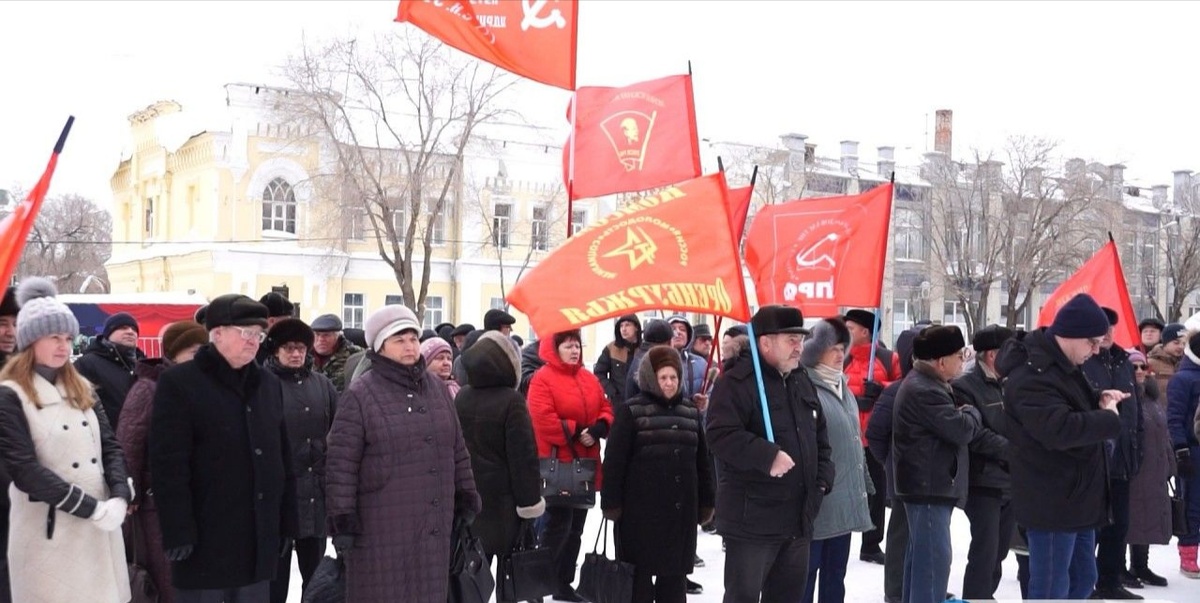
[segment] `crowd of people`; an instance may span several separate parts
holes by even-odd
[[[1030,599],[1141,598],[1131,590],[1168,583],[1149,567],[1149,546],[1169,544],[1174,532],[1169,481],[1177,480],[1189,507],[1178,550],[1182,575],[1200,579],[1200,480],[1191,459],[1199,454],[1200,337],[1177,324],[1143,321],[1141,345],[1126,351],[1112,344],[1118,314],[1081,294],[1062,307],[1051,326],[1026,332],[989,325],[967,340],[956,326],[922,324],[900,334],[892,350],[876,341],[876,315],[864,309],[807,324],[798,308],[768,305],[722,334],[720,362],[714,362],[714,331],[679,314],[662,320],[623,315],[589,371],[579,330],[549,334],[527,344],[511,332],[516,319],[502,310],[487,311],[482,326],[442,324],[428,330],[407,306],[388,305],[368,316],[362,329],[346,329],[335,314],[300,321],[289,301],[275,292],[256,300],[236,293],[216,297],[191,320],[170,324],[160,332],[162,357],[148,359],[137,347],[141,329],[132,315],[114,314],[78,360],[70,361],[79,323],[45,279],[30,278],[6,292],[0,311],[0,458],[6,488],[3,535],[7,542],[0,601],[129,601],[132,595],[126,562],[134,550],[166,603],[281,602],[312,579],[330,541],[345,565],[346,601],[446,601],[453,536],[469,525],[490,561],[505,554],[528,532],[555,554],[554,600],[584,601],[575,588],[584,528],[593,507],[615,526],[616,557],[634,566],[633,601],[678,603],[705,588],[688,577],[698,565],[698,530],[723,538],[725,602],[844,602],[853,533],[860,534],[859,560],[884,565],[883,595],[886,603],[937,603],[952,596],[950,516],[959,507],[971,522],[962,598],[993,599],[1009,552],[1017,552],[1022,595]],[[539,459],[595,461],[595,490],[581,497],[545,496]],[[303,584],[289,584],[294,560]]]

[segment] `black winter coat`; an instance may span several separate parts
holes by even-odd
[[[326,472],[325,468],[326,440],[335,414],[338,394],[331,380],[324,375],[311,370],[311,360],[301,369],[284,368],[273,356],[267,359],[266,367],[280,379],[283,390],[283,410],[288,440],[291,447],[292,468],[295,479],[297,522],[296,538],[325,538],[327,534],[326,525],[325,493]]]
[[[541,479],[533,426],[524,398],[517,391],[520,363],[514,346],[499,332],[489,331],[459,357],[470,384],[461,389],[455,399],[455,406],[470,459],[476,489],[482,501],[482,508],[473,525],[473,533],[483,541],[484,550],[491,555],[504,554],[510,550],[521,524],[518,508],[528,517],[539,515],[544,506],[541,495]]]
[[[282,386],[277,377],[253,363],[235,371],[211,344],[201,347],[192,361],[168,369],[160,377],[155,395],[150,438],[151,471],[165,547],[195,546],[190,558],[172,565],[173,585],[181,589],[214,589],[235,588],[274,578],[282,539],[296,534],[295,484],[283,412]]]
[[[1120,436],[1106,444],[1109,455],[1109,475],[1111,479],[1129,480],[1140,471],[1144,446],[1144,424],[1141,412],[1141,393],[1136,384],[1133,366],[1126,351],[1115,345],[1107,349],[1102,348],[1099,353],[1088,359],[1081,369],[1096,392],[1113,389],[1132,394],[1120,403],[1118,409],[1122,425]]]
[[[892,383],[885,387],[874,407],[869,419],[866,436],[870,453],[885,468],[886,484],[886,500],[890,502],[895,498],[895,469],[891,453],[894,422],[894,409],[896,395],[904,380],[900,380]]]
[[[776,540],[809,537],[824,494],[834,484],[834,470],[824,417],[816,391],[805,369],[799,368],[785,375],[769,365],[762,365],[762,374],[775,442],[768,441],[752,360],[748,353],[716,381],[706,416],[706,432],[708,443],[718,462],[716,528],[724,537],[761,540]],[[770,477],[770,469],[779,450],[786,452],[795,463],[795,467],[781,478]]]
[[[95,386],[99,400],[105,408],[111,426],[115,430],[119,423],[119,415],[129,391],[136,380],[135,367],[146,356],[137,348],[126,348],[112,343],[101,337],[97,337],[88,346],[81,357],[74,362],[74,367]]]
[[[978,361],[974,368],[951,382],[958,404],[968,404],[978,410],[981,420],[981,426],[977,436],[969,443],[969,488],[974,491],[1000,496],[1007,496],[1012,488],[1008,465],[1009,444],[1004,432],[1003,390],[999,380],[988,376]]]
[[[654,370],[649,363],[643,363],[638,375],[641,393],[615,409],[614,425],[609,433],[603,465],[604,479],[601,492],[601,509],[622,509],[616,532],[618,559],[633,563],[640,572],[655,575],[682,575],[692,573],[700,508],[713,508],[714,495],[710,462],[699,411],[679,392],[667,400],[658,386]]]
[[[896,397],[894,410],[893,445],[896,495],[903,502],[949,504],[965,507],[968,483],[968,445],[980,430],[979,412],[970,405],[956,407],[950,385],[918,366],[904,379]]]
[[[521,351],[521,376],[519,392],[526,396],[533,376],[545,363],[541,358],[539,349],[541,341],[535,340],[528,343]]]
[[[1005,380],[1006,429],[1012,448],[1010,460],[1013,504],[1018,524],[1028,529],[1051,531],[1079,531],[1098,528],[1110,523],[1111,507],[1104,441],[1118,436],[1121,428],[1119,415],[1098,408],[1098,398],[1080,369],[1069,360],[1045,328],[1031,332],[1022,340],[1010,339],[999,354],[997,367]]]

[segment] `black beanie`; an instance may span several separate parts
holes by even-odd
[[[642,337],[643,341],[652,344],[665,344],[671,341],[673,334],[673,329],[665,320],[659,319],[651,319],[644,324],[643,328]]]
[[[135,332],[139,332],[139,327],[137,322],[130,314],[123,312],[119,312],[107,318],[104,324],[102,334],[103,338],[107,339],[117,330],[124,327],[131,327]]]
[[[1191,335],[1188,340],[1188,349],[1195,358],[1200,358],[1200,331]]]
[[[1056,314],[1053,322],[1048,330],[1050,334],[1065,338],[1074,339],[1100,338],[1108,334],[1110,326],[1109,318],[1104,311],[1089,294],[1079,293],[1060,308]]]
[[[16,300],[15,287],[8,287],[5,292],[2,303],[0,303],[0,316],[16,316],[19,312],[19,305]]]

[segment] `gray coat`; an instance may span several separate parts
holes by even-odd
[[[825,496],[814,523],[813,540],[829,539],[855,532],[864,532],[873,529],[868,504],[868,493],[874,493],[874,487],[868,476],[861,441],[857,402],[843,374],[840,396],[828,383],[813,373],[813,381],[826,421],[833,463],[837,469],[833,489]]]

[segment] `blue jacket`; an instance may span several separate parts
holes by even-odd
[[[1189,349],[1179,364],[1177,372],[1170,380],[1167,387],[1167,405],[1168,427],[1173,447],[1177,449],[1200,446],[1194,432],[1194,420],[1200,395],[1200,361]]]

